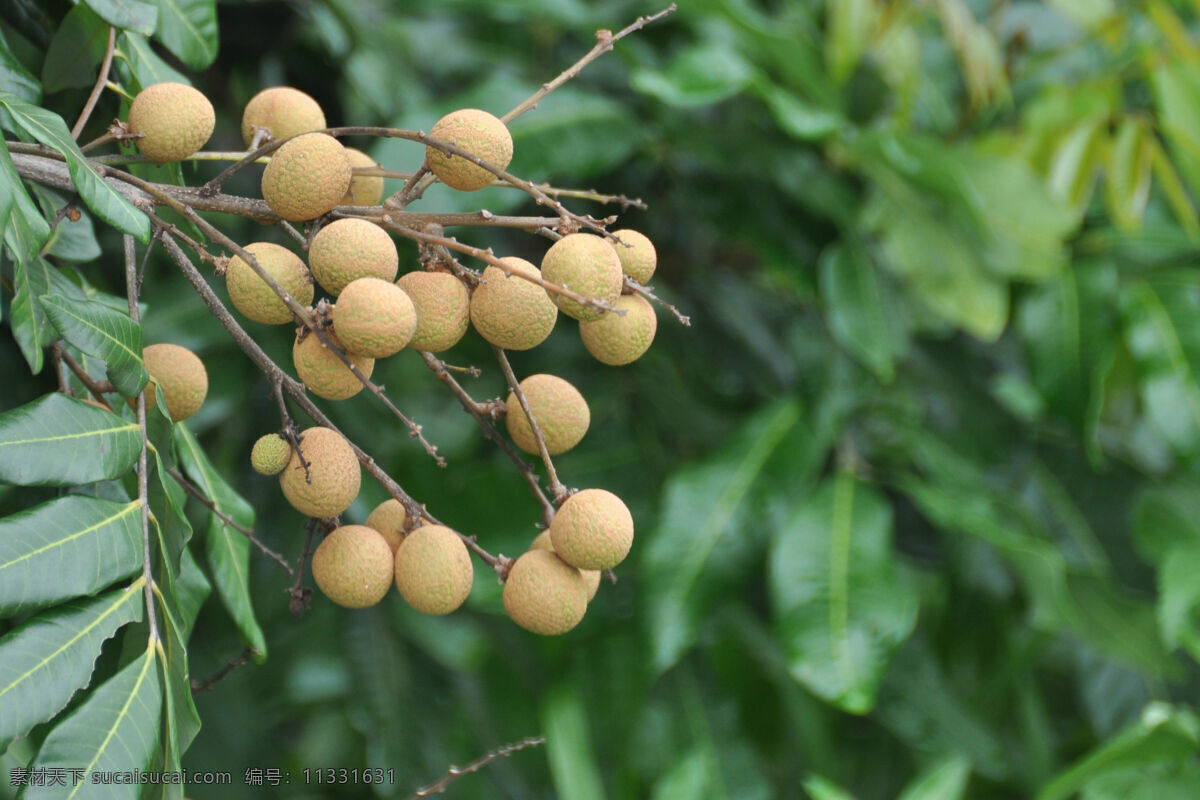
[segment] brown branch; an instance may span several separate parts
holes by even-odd
[[[625,293],[631,293],[639,295],[648,300],[663,306],[673,314],[677,321],[686,326],[691,326],[690,317],[681,313],[677,307],[660,298],[652,291],[652,287],[643,286],[629,276],[624,276],[624,285]]]
[[[385,201],[385,205],[390,204],[391,200],[395,199],[395,204],[400,209],[404,208],[423,193],[423,187],[419,193],[415,193],[418,182],[427,176],[431,179],[425,182],[426,187],[433,182],[429,170],[428,161],[423,161],[419,168],[408,178],[399,191]]]
[[[630,198],[623,194],[615,195],[601,193],[594,189],[585,190],[554,187],[549,184],[535,184],[543,191],[554,198],[567,197],[592,201],[604,204],[619,204],[622,211],[626,211],[630,208],[635,208],[643,211],[648,210],[648,206],[641,198]]]
[[[560,481],[546,445],[545,438],[514,373],[503,349],[493,345],[493,350],[504,374],[510,390],[514,393],[526,416],[538,447],[539,453],[547,472],[549,487],[556,504],[560,504],[566,500],[570,492]]]
[[[229,675],[233,671],[249,662],[252,657],[260,654],[255,648],[247,647],[241,654],[225,664],[222,668],[206,679],[199,681],[194,680],[190,682],[190,689],[193,694],[206,691]]]
[[[290,599],[289,604],[290,613],[297,618],[301,617],[307,610],[311,600],[312,592],[311,588],[302,586],[305,564],[313,552],[312,543],[317,529],[320,525],[319,520],[311,519],[306,524],[306,534],[305,543],[297,562],[293,584],[288,591]]]
[[[99,402],[112,409],[103,395],[117,391],[116,387],[110,382],[102,382],[94,380],[79,363],[75,360],[61,343],[55,343],[52,347],[52,354],[61,359],[95,398]]]
[[[410,796],[409,800],[419,800],[437,794],[444,793],[450,783],[461,776],[479,771],[486,766],[497,759],[507,757],[518,751],[543,745],[546,741],[544,737],[538,736],[529,738],[497,748],[472,762],[465,767],[452,766],[448,769],[447,774],[432,785],[419,789]]]
[[[116,27],[109,25],[106,49],[100,68],[98,78],[75,124],[71,130],[72,139],[77,140],[91,115],[107,82],[115,48]]]
[[[342,218],[347,217],[359,218],[378,223],[381,217],[388,217],[400,225],[418,228],[430,223],[445,227],[501,227],[521,229],[532,232],[542,227],[553,227],[559,223],[560,219],[556,217],[514,216],[497,215],[485,209],[476,212],[460,213],[421,212],[385,209],[379,206],[371,207],[339,207],[331,212],[331,216]],[[357,208],[361,211],[340,211],[341,208]]]

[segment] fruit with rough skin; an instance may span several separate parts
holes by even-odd
[[[336,297],[352,280],[363,277],[375,277],[392,282],[397,275],[399,262],[397,249],[390,235],[377,225],[363,219],[346,218],[337,220],[321,228],[313,238],[309,251],[309,263],[314,277],[328,291]]]
[[[484,271],[481,283],[472,292],[470,300],[470,318],[477,332],[492,345],[510,350],[528,350],[540,344],[550,335],[557,319],[558,309],[545,291],[537,284],[514,275],[510,276],[498,267],[489,264]],[[540,271],[526,260],[514,257],[499,259],[516,272],[540,278]]]
[[[255,127],[269,129],[272,139],[283,139],[294,135],[327,128],[325,115],[317,101],[305,92],[289,86],[276,86],[261,90],[248,101],[244,109],[241,124],[241,134],[246,147],[253,143]]]
[[[324,133],[306,133],[284,143],[272,156],[263,173],[261,185],[262,196],[275,214],[287,221],[302,221],[314,219],[328,212],[338,204],[349,188],[352,177],[350,163],[340,142]]]
[[[459,342],[465,334],[469,324],[470,295],[465,285],[456,277],[447,273],[416,271],[401,276],[397,283],[411,298],[416,309],[418,324],[409,345],[415,350],[436,353],[449,349]]]
[[[459,608],[469,595],[473,582],[473,569],[470,555],[460,536],[452,529],[439,525],[424,525],[411,531],[405,538],[395,553],[395,584],[407,603],[416,610],[429,615],[442,615],[450,613]]]
[[[285,468],[279,477],[281,489],[287,500],[296,510],[310,517],[325,518],[336,516],[349,508],[358,494],[361,483],[361,472],[358,460],[349,442],[339,432],[323,427],[311,427],[302,432],[298,453],[293,451]],[[300,459],[301,453],[308,466],[307,471]]]
[[[333,329],[349,353],[377,358],[390,356],[404,348],[411,339],[417,325],[416,309],[407,293],[398,286],[388,281],[373,277],[363,277],[351,281],[341,292],[332,313]]]
[[[586,349],[598,360],[606,365],[619,366],[629,364],[641,357],[650,347],[657,330],[657,317],[651,304],[639,295],[621,295],[614,304],[614,309],[625,312],[623,316],[613,312],[607,312],[595,320],[579,323],[579,332]]]
[[[657,263],[656,249],[650,239],[640,232],[630,229],[622,229],[610,232],[620,241],[608,240],[617,253],[624,273],[644,286],[648,283],[655,271]]]
[[[196,413],[204,402],[208,388],[208,377],[203,361],[190,350],[175,344],[162,343],[146,346],[143,351],[143,364],[150,377],[146,390],[146,407],[148,411],[154,407],[157,401],[155,389],[156,385],[162,388],[168,414],[174,422],[182,421]]]
[[[342,400],[354,396],[365,387],[359,379],[333,351],[324,345],[316,334],[302,330],[297,336],[293,346],[293,362],[298,376],[308,389],[320,397],[331,400]],[[365,377],[369,378],[373,371],[375,359],[368,356],[346,353],[347,357]],[[326,335],[332,344],[345,350],[344,345],[332,331],[325,331]]]
[[[576,232],[558,240],[547,251],[542,261],[542,277],[549,282],[562,285],[585,297],[613,303],[620,295],[623,284],[623,274],[619,257],[610,243],[598,236]],[[598,319],[606,311],[586,306],[562,295],[548,292],[561,311],[574,319],[585,321]]]
[[[439,119],[430,132],[430,137],[453,144],[485,162],[502,170],[506,169],[513,157],[513,141],[508,129],[500,119],[483,110],[470,108],[454,111]],[[461,191],[475,191],[491,184],[497,178],[492,172],[461,156],[446,153],[430,145],[426,152],[429,168],[444,184]]]
[[[601,582],[602,574],[600,570],[580,570],[588,591],[588,603],[595,597]],[[530,546],[530,550],[539,549],[543,550],[554,551],[548,528],[537,535]]]
[[[140,152],[159,163],[178,161],[187,158],[202,148],[210,138],[215,124],[215,111],[210,101],[199,90],[181,83],[168,82],[154,84],[143,89],[131,103],[127,122],[130,134],[141,135],[133,140]]]
[[[352,178],[351,187],[338,205],[369,206],[378,205],[382,200],[384,192],[384,178],[379,176],[354,174]],[[346,147],[346,152],[352,168],[378,168],[380,165],[364,152],[355,148]]]
[[[362,525],[343,525],[330,532],[314,551],[311,562],[312,576],[319,589],[333,602],[342,607],[357,609],[377,605],[390,590],[393,574],[392,552],[383,537],[372,528]]]
[[[275,433],[271,433],[260,437],[253,446],[251,453],[251,465],[256,472],[263,475],[277,475],[285,469],[291,457],[291,446],[287,440]]]
[[[566,452],[578,444],[586,433],[590,424],[590,411],[586,401],[578,390],[566,380],[550,374],[534,374],[518,384],[543,435],[548,453],[553,456]],[[523,451],[537,455],[539,451],[532,429],[515,392],[510,392],[506,402],[506,425],[512,439]]]
[[[405,528],[407,520],[407,513],[402,503],[392,497],[376,506],[368,516],[364,524],[378,531],[388,543],[393,554],[405,537]]]
[[[532,548],[518,558],[509,571],[502,594],[503,603],[510,618],[522,628],[541,635],[559,635],[572,629],[580,622],[587,608],[588,590],[580,570],[564,562],[552,551]]]
[[[627,556],[633,542],[634,528],[632,516],[624,503],[614,494],[602,489],[584,489],[570,496],[557,511],[549,527],[550,536],[555,552],[565,561],[580,569],[601,570],[613,568]]]
[[[292,311],[262,278],[239,256],[235,255],[230,260],[226,269],[226,288],[235,307],[250,320],[265,324],[285,324],[293,321]],[[244,246],[244,250],[254,257],[260,267],[270,275],[302,306],[311,305],[314,295],[313,278],[299,256],[287,248],[270,242],[257,242]]]

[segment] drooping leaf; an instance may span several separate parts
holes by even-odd
[[[151,35],[156,27],[158,9],[153,3],[140,0],[85,0],[86,4],[107,23],[119,29],[128,30],[145,35]]]
[[[12,52],[3,36],[0,36],[0,91],[10,92],[32,103],[40,103],[42,96],[42,88],[40,80],[32,74],[28,70]],[[0,214],[1,220],[4,214]]]
[[[867,50],[878,23],[879,9],[874,0],[833,0],[826,4],[826,13],[828,33],[825,39],[825,60],[835,83],[845,83]]]
[[[889,383],[895,378],[895,361],[904,355],[908,342],[903,321],[897,317],[895,298],[888,297],[887,288],[863,248],[848,244],[825,251],[820,262],[820,288],[826,307],[827,319],[835,339],[876,375],[882,383]]]
[[[1150,83],[1153,88],[1159,127],[1165,135],[1172,152],[1174,166],[1183,176],[1193,193],[1200,190],[1200,65],[1191,60],[1164,60],[1152,71]]]
[[[556,792],[564,800],[601,800],[606,796],[589,734],[587,707],[577,686],[563,682],[552,689],[544,699],[541,711],[541,722],[546,741],[545,745]]]
[[[127,314],[123,314],[96,302],[81,303],[59,295],[49,294],[40,298],[48,316],[65,339],[80,350],[103,360],[107,365],[108,377],[121,393],[130,397],[135,396],[145,385],[149,377],[142,364],[142,328]]]
[[[68,12],[57,29],[46,53],[42,68],[41,78],[44,89],[48,94],[64,89],[89,87],[94,85],[107,43],[108,25],[85,4],[78,4]]]
[[[19,407],[0,414],[0,481],[21,485],[75,485],[119,477],[130,469],[136,461],[141,444],[140,430],[136,424],[122,419],[109,411],[58,393],[52,393]]]
[[[209,66],[215,59],[218,51],[218,30],[215,0],[157,0],[159,13],[157,26],[154,35],[168,50],[192,70],[201,70]]]
[[[158,401],[154,409],[147,411],[147,429],[150,445],[148,497],[151,512],[158,527],[163,545],[163,555],[172,574],[177,575],[181,567],[182,553],[193,534],[193,529],[185,511],[187,493],[169,471],[179,467],[173,443],[173,432],[175,425],[166,413],[161,387],[157,387]]]
[[[763,84],[758,90],[781,130],[800,141],[821,141],[841,131],[849,124],[841,115],[815,106],[797,96],[773,84]]]
[[[178,606],[177,613],[181,629],[181,637],[186,641],[190,636],[191,630],[201,607],[212,591],[211,584],[196,562],[189,549],[186,547],[182,555],[180,572],[174,586]]]
[[[1107,206],[1110,215],[1117,226],[1127,229],[1135,229],[1140,226],[1146,211],[1150,194],[1154,154],[1149,132],[1144,122],[1130,116],[1121,122],[1109,146],[1106,172]]]
[[[1065,203],[1078,218],[1087,210],[1098,175],[1098,168],[1102,161],[1102,138],[1104,121],[1100,119],[1086,119],[1078,123],[1065,133],[1051,158],[1047,180],[1052,193]]]
[[[201,727],[201,721],[194,702],[191,686],[186,638],[187,632],[170,599],[171,591],[156,591],[159,615],[159,623],[164,634],[158,642],[158,658],[166,690],[164,694],[166,707],[167,734],[165,745],[166,765],[168,770],[177,769],[183,754],[195,738]]]
[[[136,33],[124,32],[119,39],[119,48],[124,61],[128,66],[135,89],[139,91],[143,88],[157,83],[170,82],[191,85],[191,81],[183,74],[174,69],[155,52],[146,38]]]

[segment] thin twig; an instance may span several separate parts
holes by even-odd
[[[543,433],[538,422],[533,413],[526,397],[514,373],[503,349],[493,345],[493,351],[500,365],[510,389],[516,396],[526,417],[537,444],[539,453],[546,468],[550,491],[556,504],[562,504],[571,493],[560,481],[548,450]]]
[[[536,184],[542,191],[553,197],[569,197],[575,199],[589,200],[604,204],[619,204],[623,212],[633,207],[639,210],[648,210],[648,205],[640,198],[630,198],[623,194],[614,195],[601,193],[594,189],[585,190],[554,187],[549,184]]]
[[[190,682],[190,689],[193,694],[206,691],[229,675],[233,671],[249,662],[252,657],[260,653],[255,648],[247,647],[240,655],[231,660],[209,677],[200,681],[194,680]]]
[[[298,559],[294,575],[294,581],[288,592],[290,597],[289,608],[291,614],[297,618],[301,617],[307,609],[310,603],[312,592],[311,588],[302,586],[306,561],[312,553],[312,543],[317,529],[320,525],[318,520],[310,519],[306,524],[306,536],[304,546]]]
[[[58,357],[85,386],[98,402],[109,405],[103,395],[117,391],[116,387],[110,382],[102,382],[94,380],[79,363],[75,360],[61,343],[56,343],[52,348],[52,352]]]
[[[72,138],[77,140],[91,115],[107,82],[115,48],[116,28],[110,25],[108,31],[106,50],[100,68],[98,78],[90,94],[80,115],[71,131]]]
[[[546,742],[545,737],[539,736],[529,738],[503,746],[486,754],[464,767],[451,766],[445,775],[435,783],[414,792],[408,800],[419,800],[437,794],[443,793],[451,782],[464,775],[476,772],[497,759],[507,757],[521,750],[541,746]]]
[[[666,308],[672,313],[676,320],[685,326],[690,326],[691,322],[690,317],[681,313],[677,307],[660,298],[653,292],[651,287],[643,286],[629,276],[624,276],[624,287],[629,293],[633,293],[639,295],[648,300],[658,304]]]

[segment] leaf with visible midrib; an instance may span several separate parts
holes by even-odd
[[[76,485],[117,478],[130,470],[136,461],[141,448],[141,433],[137,424],[122,419],[107,409],[96,407],[59,393],[53,393],[0,415],[0,481],[20,485]]]
[[[159,18],[155,37],[163,43],[167,49],[189,67],[197,71],[208,67],[216,57],[218,48],[218,26],[214,0],[158,0]]]
[[[66,297],[50,294],[41,298],[43,308],[58,330],[67,341],[82,351],[105,361],[109,378],[121,393],[128,397],[136,396],[148,379],[142,360],[142,326],[128,316],[97,302],[79,302]]]
[[[119,29],[130,30],[146,35],[152,34],[156,26],[158,11],[154,4],[135,0],[85,0],[86,4],[99,16],[111,25]]]

